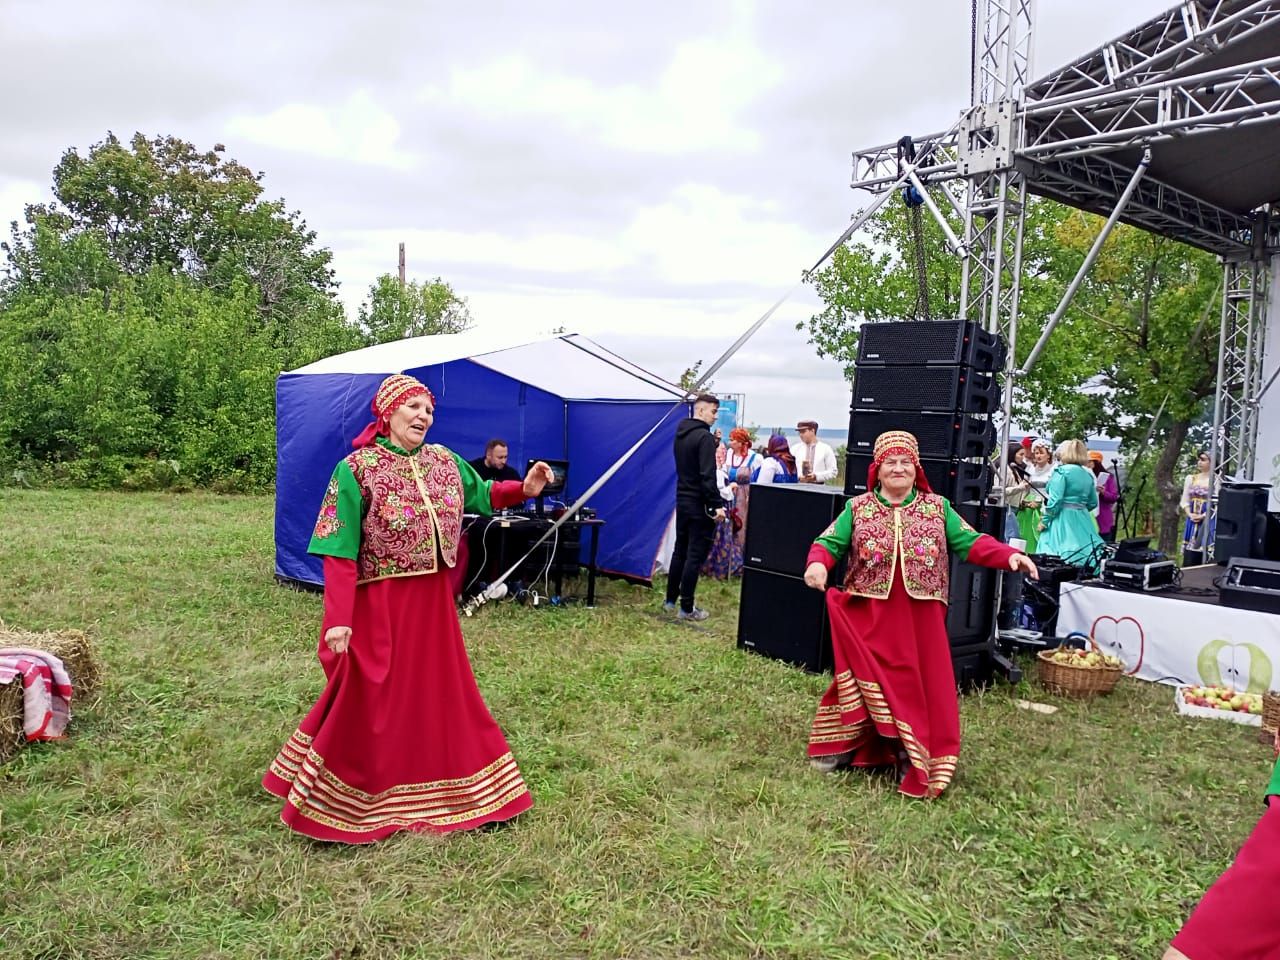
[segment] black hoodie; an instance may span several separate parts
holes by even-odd
[[[674,454],[677,479],[676,494],[677,505],[683,507],[704,507],[709,515],[723,506],[716,479],[716,465],[715,461],[717,444],[708,424],[696,418],[686,418],[677,425],[674,443]]]

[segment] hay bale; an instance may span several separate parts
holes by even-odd
[[[43,650],[62,660],[71,679],[73,689],[72,712],[82,709],[96,690],[102,675],[101,663],[86,634],[78,630],[36,632],[10,629],[0,622],[0,647],[25,647]],[[23,730],[23,709],[21,684],[17,680],[0,686],[0,763],[7,761],[25,741]]]

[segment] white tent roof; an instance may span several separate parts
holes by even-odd
[[[478,329],[461,333],[419,337],[376,345],[325,358],[289,372],[296,374],[388,374],[466,359],[565,399],[669,400],[684,397],[684,390],[620,357],[580,334],[567,334],[536,339],[502,340]]]

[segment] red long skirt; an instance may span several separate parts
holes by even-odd
[[[1280,897],[1280,798],[1271,797],[1268,807],[1230,866],[1209,889],[1171,944],[1193,960],[1280,960],[1280,920],[1276,915]]]
[[[290,828],[316,839],[352,843],[371,843],[399,830],[446,832],[508,819],[530,808],[532,799],[505,740],[478,690],[465,648],[447,575],[430,574],[380,580],[356,588],[351,643],[346,654],[333,654],[321,642],[319,656],[329,680],[321,696],[272,763],[262,782],[266,790],[286,800],[281,817]]]
[[[843,590],[831,589],[825,594],[833,641],[835,678],[820,702],[810,733],[808,756],[821,757],[852,753],[851,765],[861,767],[895,766],[902,750],[911,763],[899,790],[912,797],[936,797],[953,779],[960,746],[958,697],[945,625],[946,607],[941,601],[911,599],[897,571],[888,599],[882,600],[851,596]]]

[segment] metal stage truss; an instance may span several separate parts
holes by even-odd
[[[915,159],[903,158],[897,142],[854,152],[852,187],[878,193],[913,184],[963,260],[960,315],[1004,336],[1010,344],[1004,403],[1005,442],[1013,388],[1038,357],[1114,223],[1124,222],[1217,254],[1225,266],[1212,460],[1228,475],[1254,476],[1260,395],[1268,388],[1263,376],[1267,306],[1275,256],[1280,252],[1280,70],[1280,0],[1188,0],[1049,75],[1030,81],[1035,0],[975,0],[972,45],[971,104],[946,131],[913,138]],[[1108,222],[1020,370],[1015,361],[1024,209],[1028,192],[1108,217]],[[963,238],[954,235],[925,186],[941,186],[936,193],[963,218]]]

